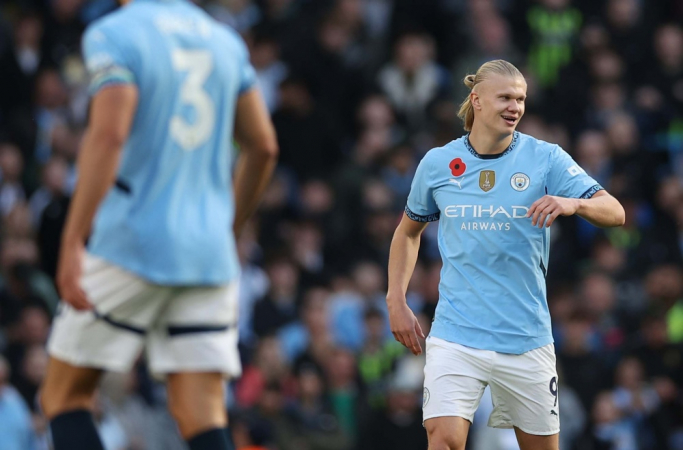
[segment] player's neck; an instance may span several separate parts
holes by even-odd
[[[503,153],[510,145],[513,138],[513,134],[505,135],[501,135],[490,132],[483,127],[478,127],[475,121],[469,136],[470,143],[476,152],[483,155],[493,155]]]

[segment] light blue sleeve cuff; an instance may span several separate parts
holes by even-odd
[[[91,96],[93,95],[106,86],[118,84],[135,84],[135,75],[129,70],[122,67],[115,66],[99,72],[93,76],[88,89]]]

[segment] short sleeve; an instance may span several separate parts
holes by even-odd
[[[136,80],[131,62],[132,55],[123,51],[124,44],[121,35],[115,34],[98,23],[88,28],[83,37],[82,46],[85,63],[90,79],[89,92],[92,96],[106,86],[117,84],[135,84]]]
[[[430,222],[439,220],[440,216],[440,212],[433,195],[434,191],[432,184],[433,177],[431,175],[431,169],[427,155],[419,164],[412,182],[410,191],[405,209],[406,214],[411,220],[419,222]]]
[[[546,181],[547,193],[552,195],[570,198],[590,198],[597,192],[604,189],[601,185],[590,176],[573,160],[571,156],[558,146],[555,146],[550,155],[549,169]]]
[[[240,57],[239,60],[239,74],[240,78],[239,91],[240,95],[252,88],[256,82],[256,72],[250,61],[250,56],[246,45],[240,36],[238,34],[237,37]]]

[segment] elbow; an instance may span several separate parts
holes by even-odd
[[[266,146],[263,147],[261,151],[264,155],[268,159],[276,161],[278,159],[279,153],[279,147],[277,143],[273,143],[273,144]]]
[[[615,208],[611,212],[610,210],[611,214],[607,215],[604,220],[593,224],[603,228],[619,227],[624,225],[626,220],[625,211],[621,204],[617,204]]]
[[[620,205],[616,212],[615,217],[615,226],[622,226],[624,225],[626,220],[626,216],[624,208]]]
[[[278,144],[276,140],[270,140],[259,143],[253,147],[254,153],[258,155],[262,158],[266,160],[273,161],[277,161],[279,154],[279,148]]]

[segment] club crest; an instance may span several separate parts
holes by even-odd
[[[530,183],[530,179],[526,174],[522,173],[515,173],[511,178],[510,183],[512,188],[516,191],[524,191],[529,187]]]

